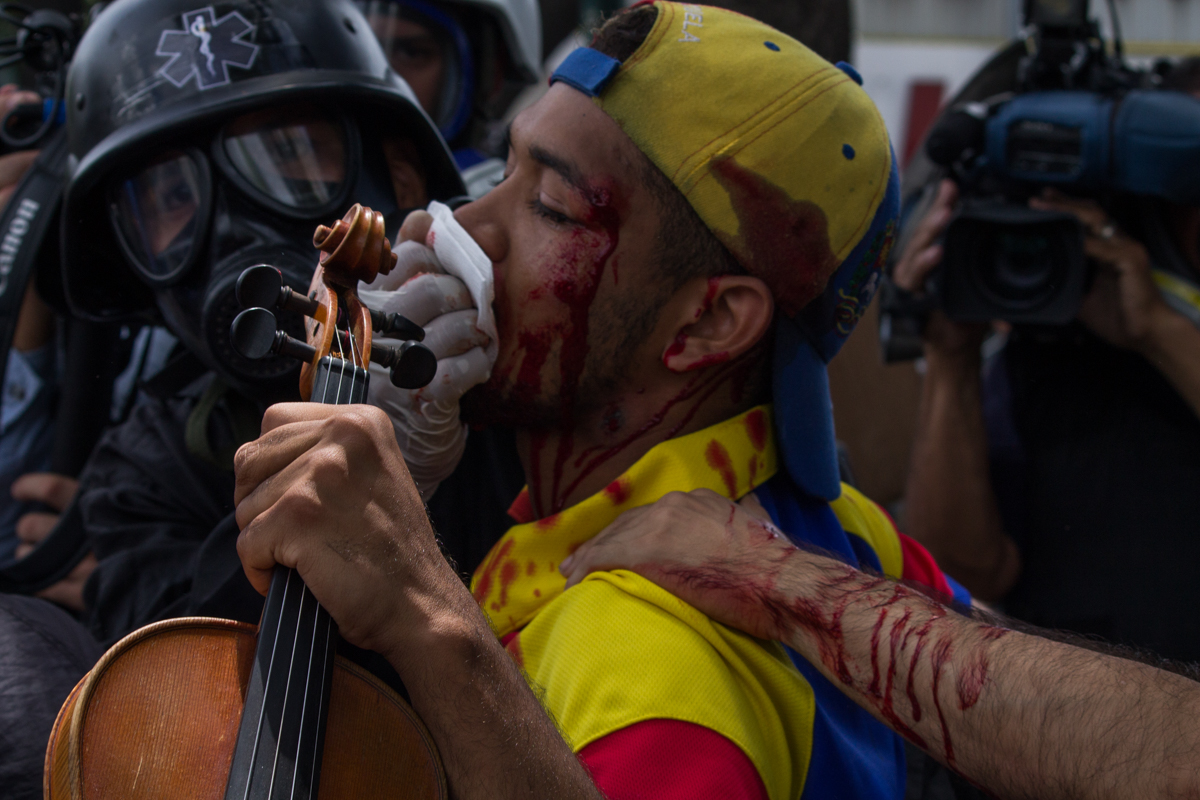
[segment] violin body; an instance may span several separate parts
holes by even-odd
[[[76,687],[58,714],[47,751],[44,784],[46,800],[89,800],[93,798],[222,800],[225,793],[256,647],[256,627],[242,623],[212,618],[186,618],[163,621],[138,630],[114,645]],[[446,798],[445,780],[433,741],[411,707],[382,681],[340,656],[334,666],[318,793],[323,798]]]

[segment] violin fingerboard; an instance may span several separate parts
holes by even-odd
[[[336,643],[336,625],[293,569],[277,567],[267,596],[239,734],[224,800],[316,800],[320,777],[320,767]]]
[[[348,360],[329,355],[319,360],[313,383],[311,401],[332,404],[349,404],[366,402],[366,392],[369,381],[369,374],[364,367],[355,365]]]

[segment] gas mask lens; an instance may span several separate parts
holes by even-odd
[[[196,156],[187,152],[172,151],[136,175],[119,183],[114,193],[113,216],[123,243],[136,264],[151,278],[160,280],[170,278],[187,266],[195,243],[203,193],[207,180]]]
[[[227,125],[222,138],[222,148],[229,163],[252,191],[286,209],[304,212],[327,208],[340,199],[346,184],[347,170],[347,144],[344,126],[321,118],[314,112],[291,113],[274,110],[244,115]]]

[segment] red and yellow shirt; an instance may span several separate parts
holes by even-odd
[[[719,624],[639,575],[625,570],[594,573],[568,592],[557,567],[563,558],[629,509],[654,502],[668,492],[705,488],[737,500],[774,476],[778,469],[769,405],[759,407],[715,426],[657,445],[605,490],[554,516],[512,527],[493,548],[471,581],[473,594],[569,741],[610,797],[739,797],[800,798],[808,774],[813,746],[815,692],[779,644],[760,640]],[[906,563],[901,542],[887,515],[848,486],[831,507],[847,533],[865,541],[888,576],[901,578]]]

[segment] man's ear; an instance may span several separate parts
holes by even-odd
[[[736,359],[756,345],[768,332],[773,318],[774,306],[772,294],[763,281],[751,276],[727,275],[718,277],[693,279],[684,285],[668,304],[666,317],[671,320],[669,332],[674,337],[663,351],[662,362],[671,371],[681,373]]]

